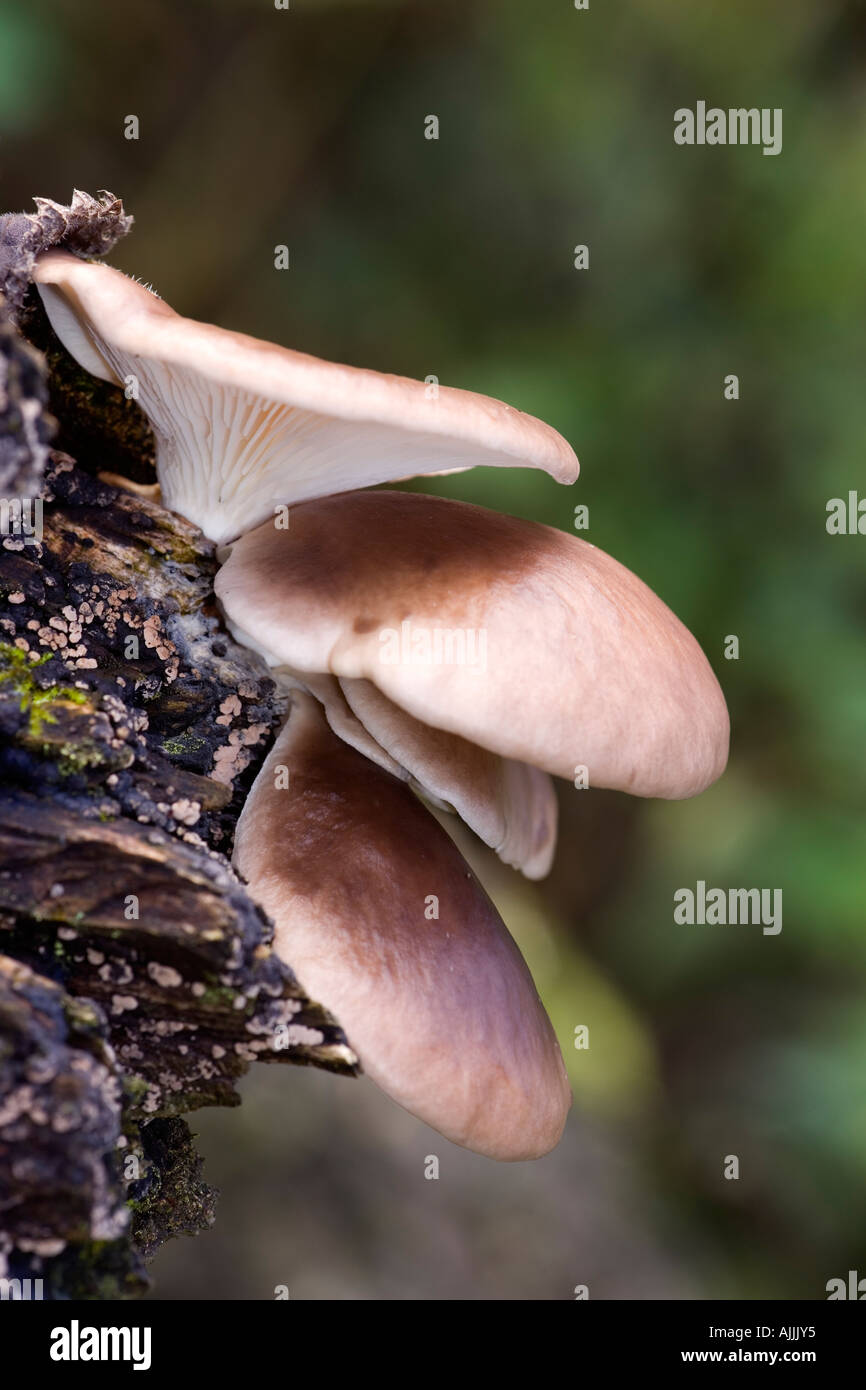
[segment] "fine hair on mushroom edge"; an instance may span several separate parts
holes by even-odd
[[[557,1143],[571,1101],[561,1052],[525,965],[499,916],[456,849],[415,794],[460,816],[503,860],[535,879],[548,872],[557,840],[553,780],[585,769],[590,785],[676,799],[697,794],[722,773],[727,759],[730,722],[719,684],[697,641],[653,592],[615,559],[571,534],[435,496],[361,489],[406,478],[487,465],[536,467],[567,484],[577,478],[577,458],[551,427],[487,397],[356,368],[340,366],[178,315],[149,289],[108,266],[51,250],[36,261],[34,276],[54,331],[83,368],[118,385],[132,380],[155,437],[157,474],[165,505],[196,524],[218,545],[217,597],[233,636],[265,658],[291,696],[288,717],[247,798],[237,829],[234,864],[275,924],[275,946],[308,991],[340,1019],[371,1077],[398,1102],[457,1143],[500,1160],[541,1156]],[[432,898],[440,916],[424,915]]]

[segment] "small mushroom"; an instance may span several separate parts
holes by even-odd
[[[539,467],[563,483],[575,480],[579,465],[570,445],[551,427],[502,403],[479,394],[442,386],[431,392],[423,382],[331,363],[178,315],[152,291],[112,267],[83,261],[67,251],[49,251],[37,259],[34,276],[54,331],[80,365],[97,377],[119,384],[135,378],[137,398],[155,433],[157,472],[165,505],[195,523],[216,543],[231,540],[274,514],[275,508],[319,496],[416,475],[457,471],[477,465]]]
[[[364,1070],[387,1094],[454,1142],[491,1158],[513,1160],[540,1157],[558,1143],[572,1098],[559,1046],[525,963],[495,909],[447,835],[405,785],[351,748],[330,730],[318,701],[296,690],[288,717],[250,792],[237,827],[234,864],[275,924],[275,946],[296,972],[304,988],[338,1016],[361,1057]]]
[[[417,494],[379,491],[349,493],[296,507],[288,532],[265,524],[236,542],[216,578],[216,592],[235,634],[268,654],[272,665],[289,667],[299,679],[329,673],[337,678],[355,712],[389,754],[408,766],[405,737],[388,718],[389,707],[507,759],[570,779],[585,766],[590,784],[653,797],[682,798],[697,794],[719,776],[727,760],[729,724],[724,697],[705,655],[687,629],[646,585],[611,557],[575,536],[464,503]],[[484,662],[435,660],[436,632],[450,639],[451,651],[484,645]],[[377,709],[368,692],[371,686],[390,704]],[[416,636],[426,637],[416,661]]]

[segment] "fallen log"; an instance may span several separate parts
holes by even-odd
[[[213,1220],[215,1195],[206,1187],[183,1115],[202,1105],[237,1105],[236,1082],[254,1061],[295,1062],[354,1075],[358,1060],[335,1019],[306,996],[289,968],[271,951],[272,928],[233,873],[228,860],[236,818],[284,709],[267,667],[225,633],[213,602],[214,548],[197,530],[150,499],[98,476],[134,454],[140,481],[149,477],[148,434],[130,401],[81,410],[81,380],[68,358],[52,379],[55,443],[78,441],[79,459],[47,445],[53,430],[37,341],[60,361],[62,353],[26,290],[26,271],[4,279],[14,289],[10,305],[33,341],[22,342],[7,312],[0,333],[0,473],[7,499],[39,505],[5,507],[0,545],[0,1279],[40,1281],[43,1297],[125,1297],[146,1287],[145,1259],[174,1234],[202,1229]],[[21,237],[33,251],[32,229],[0,227],[0,249],[20,256]],[[114,199],[103,241],[125,226]],[[126,411],[135,422],[124,432],[114,429],[112,412]],[[73,221],[78,237],[86,235],[86,207]],[[62,217],[45,216],[52,236],[62,233]]]

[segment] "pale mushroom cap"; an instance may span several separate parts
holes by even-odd
[[[699,793],[721,774],[728,756],[729,722],[723,694],[707,659],[688,630],[643,582],[604,552],[569,534],[462,503],[415,494],[378,491],[328,498],[294,508],[287,532],[266,524],[238,541],[216,579],[216,592],[237,633],[246,632],[274,664],[372,682],[388,699],[418,720],[570,780],[585,766],[589,785],[676,799]]]
[[[551,427],[498,401],[476,393],[332,363],[230,331],[181,317],[149,290],[111,267],[85,262],[65,251],[50,251],[38,258],[34,275],[55,332],[73,356],[91,373],[121,385],[134,376],[139,403],[149,419],[157,442],[157,469],[166,505],[192,521],[219,544],[255,527],[278,508],[314,497],[421,474],[447,473],[478,465],[539,467],[566,484],[577,478],[578,462],[570,445]]]
[[[253,786],[238,825],[234,861],[254,898],[275,921],[275,949],[295,972],[306,990],[335,1014],[361,1058],[364,1071],[396,1101],[456,1143],[497,1159],[520,1160],[546,1154],[560,1138],[571,1096],[561,1052],[524,961],[493,906],[445,832],[405,786],[344,743],[328,727],[318,703],[297,692],[287,721]],[[277,790],[275,773],[287,767],[289,788]],[[438,917],[430,916],[432,899],[438,902]]]

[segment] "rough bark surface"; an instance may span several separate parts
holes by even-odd
[[[309,998],[270,948],[272,929],[231,870],[228,859],[236,817],[283,710],[267,669],[222,630],[213,602],[214,550],[196,529],[144,498],[99,479],[100,468],[117,466],[117,439],[147,477],[149,432],[134,403],[115,392],[110,412],[93,402],[89,383],[56,342],[25,286],[34,239],[29,232],[17,275],[0,263],[0,280],[14,290],[18,321],[61,368],[53,375],[51,399],[62,441],[77,436],[80,457],[49,450],[43,356],[17,337],[9,315],[0,325],[0,355],[23,366],[0,380],[0,497],[5,506],[0,537],[0,1278],[42,1278],[46,1296],[104,1297],[134,1294],[146,1286],[144,1260],[171,1236],[204,1228],[213,1219],[214,1195],[204,1183],[183,1114],[205,1104],[238,1104],[236,1082],[253,1061],[291,1061],[354,1074],[358,1061],[335,1020]],[[129,224],[120,203],[77,196],[77,206],[40,205],[42,233],[62,245],[64,224],[80,248],[106,247]],[[22,227],[0,218],[0,262]]]

